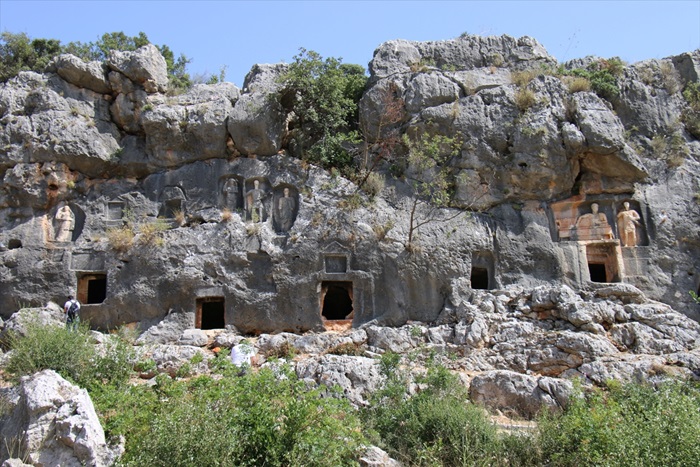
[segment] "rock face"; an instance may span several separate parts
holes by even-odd
[[[18,451],[10,454],[24,454],[32,465],[91,466],[111,466],[123,451],[123,446],[109,447],[106,442],[104,433],[87,392],[67,382],[52,370],[46,370],[29,377],[25,377],[18,389],[13,409],[2,425],[2,438],[8,442],[2,447],[2,460],[7,459],[8,454],[5,450],[11,445]]]
[[[533,38],[463,36],[455,40],[420,43],[393,40],[379,46],[370,65],[370,80],[360,103],[361,126],[369,143],[381,142],[386,89],[405,111],[393,127],[400,134],[430,131],[458,139],[459,155],[450,162],[456,202],[452,208],[435,211],[421,203],[413,214],[410,184],[380,164],[387,185],[373,198],[363,195],[351,181],[286,155],[289,118],[277,92],[286,65],[255,65],[241,90],[229,83],[196,86],[181,96],[168,96],[165,61],[154,47],[112,54],[104,64],[82,62],[68,55],[59,56],[45,74],[24,72],[0,87],[0,314],[7,319],[21,304],[62,303],[71,291],[83,302],[82,317],[101,330],[140,322],[144,343],[202,342],[202,335],[183,335],[183,330],[234,327],[245,333],[320,330],[366,325],[370,344],[385,348],[390,331],[375,332],[373,326],[399,326],[410,320],[431,323],[473,307],[504,311],[497,290],[554,286],[554,292],[533,292],[531,312],[553,317],[592,334],[583,339],[562,334],[549,346],[549,353],[531,356],[545,375],[575,363],[566,350],[576,345],[597,356],[620,347],[667,354],[689,346],[685,334],[667,335],[664,325],[671,307],[697,320],[700,310],[687,291],[698,291],[700,205],[697,201],[700,143],[682,122],[688,106],[680,91],[699,80],[700,51],[624,66],[616,79],[617,95],[605,99],[590,91],[573,89],[565,76],[541,71],[558,65]],[[431,339],[488,349],[494,336],[482,315],[475,313],[451,330],[431,329]],[[601,293],[617,294],[627,303],[610,306],[590,299]],[[416,337],[397,332],[390,345],[411,346]],[[600,62],[590,58],[561,65],[566,70]],[[395,168],[406,164],[403,147],[392,153]],[[619,318],[636,314],[641,318],[633,325]],[[598,366],[590,374],[616,371]],[[467,302],[471,295],[483,298],[483,303]],[[608,332],[615,344],[599,341]],[[550,305],[568,297],[567,306]],[[415,222],[432,219],[416,230]],[[409,231],[416,235],[407,249]]]

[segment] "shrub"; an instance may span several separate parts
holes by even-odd
[[[295,117],[290,125],[294,130],[291,134],[292,142],[291,146],[299,156],[327,167],[349,167],[353,161],[347,150],[347,143],[356,142],[359,117],[358,104],[363,92],[367,79],[361,66],[341,63],[341,59],[333,58],[323,59],[318,53],[301,48],[286,72],[280,79],[281,86],[280,97],[281,104]]]
[[[119,252],[127,252],[133,245],[135,234],[133,228],[129,225],[125,225],[121,227],[110,228],[106,232],[108,242],[113,249]]]
[[[346,401],[334,398],[322,398],[318,389],[311,389],[286,367],[275,371],[264,369],[238,377],[215,379],[204,376],[195,378],[187,382],[163,380],[154,388],[141,387],[105,398],[100,410],[107,414],[105,423],[112,435],[125,435],[127,441],[125,453],[121,461],[124,466],[139,465],[165,466],[180,465],[234,466],[336,466],[355,465],[358,451],[365,442],[357,415]]]
[[[9,339],[9,347],[14,350],[8,363],[7,371],[18,376],[31,374],[46,369],[53,369],[64,377],[77,382],[83,380],[90,371],[91,361],[95,356],[88,329],[85,323],[81,323],[78,330],[74,332],[69,330],[62,326],[52,325],[44,325],[37,322],[28,322],[25,336],[11,335]]]
[[[226,208],[225,207],[222,211],[221,216],[222,214],[222,222],[227,222],[231,220],[232,218],[232,213],[230,209]]]
[[[682,93],[684,98],[688,104],[688,108],[682,112],[681,119],[685,126],[687,131],[696,138],[700,140],[700,83],[689,83]]]
[[[271,348],[266,352],[265,357],[269,359],[270,358],[278,358],[293,359],[296,355],[297,349],[288,341],[284,341],[281,345]]]
[[[367,177],[362,187],[363,191],[365,191],[370,197],[374,197],[378,195],[384,188],[385,184],[385,179],[383,175],[376,172],[371,172]]]
[[[381,241],[385,239],[388,233],[394,226],[394,220],[389,220],[383,224],[373,224],[372,227],[374,232],[377,237],[377,240]]]
[[[28,323],[25,337],[10,336],[10,346],[14,351],[6,368],[9,372],[19,376],[30,374],[46,369],[52,369],[64,377],[73,381],[82,387],[93,388],[106,384],[120,384],[127,381],[133,370],[134,353],[131,345],[117,336],[111,336],[104,346],[101,353],[97,352],[87,324],[83,322],[76,331],[71,331],[61,326],[45,325],[37,323]]]
[[[511,77],[513,83],[520,88],[524,88],[526,86],[538,75],[537,71],[533,70],[523,70],[525,71],[516,72],[512,73]]]
[[[406,398],[407,376],[399,370],[396,354],[386,353],[379,364],[386,379],[385,385],[373,398],[371,407],[364,414],[368,423],[376,430],[383,445],[393,457],[405,465],[416,466],[448,465],[453,466],[496,465],[509,463],[518,466],[518,459],[504,459],[503,453],[523,455],[526,450],[521,443],[509,442],[509,450],[504,449],[503,439],[497,432],[495,427],[486,417],[483,411],[467,402],[467,392],[454,375],[440,365],[429,368],[426,376],[417,380],[423,389],[412,397]]]
[[[545,414],[540,421],[539,430],[545,463],[552,465],[570,466],[581,465],[654,465],[659,466],[678,465],[695,465],[700,456],[700,446],[697,442],[700,437],[700,390],[696,384],[680,382],[667,382],[656,387],[634,384],[623,386],[618,384],[609,386],[608,391],[599,390],[582,397],[574,398],[567,410],[561,415]]]
[[[515,103],[520,111],[524,112],[536,104],[536,99],[535,94],[532,90],[525,88],[521,88],[516,91],[515,98]]]
[[[667,61],[663,61],[660,67],[660,70],[662,79],[662,83],[664,87],[669,94],[673,94],[679,91],[680,87],[680,78],[679,74],[671,62]]]
[[[345,343],[339,344],[329,349],[326,353],[330,354],[339,355],[360,356],[364,355],[364,346],[360,343],[349,342]]]
[[[651,149],[654,156],[659,159],[666,161],[669,167],[679,167],[689,155],[689,149],[682,135],[678,130],[668,136],[662,135],[657,135],[653,137],[650,143]]]
[[[357,192],[349,195],[343,199],[338,203],[338,207],[343,210],[349,211],[353,211],[359,209],[364,204],[362,196]]]
[[[619,88],[617,84],[617,79],[622,73],[624,69],[624,64],[618,57],[608,59],[602,59],[590,65],[585,69],[577,68],[577,69],[562,71],[566,75],[588,79],[592,89],[599,97],[609,100],[611,100],[619,95]]]
[[[162,232],[169,230],[170,226],[166,220],[158,218],[153,222],[148,222],[144,223],[139,226],[139,243],[142,245],[160,247],[164,245],[164,240],[162,236]]]
[[[591,91],[591,84],[590,80],[584,77],[567,77],[564,81],[567,86],[570,93],[587,92]]]

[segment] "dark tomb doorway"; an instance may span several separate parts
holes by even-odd
[[[608,282],[607,277],[605,264],[600,264],[590,263],[588,264],[590,279],[593,282],[605,283]]]
[[[326,320],[351,320],[353,312],[352,286],[352,282],[330,282],[322,282],[321,303],[321,315]]]
[[[210,298],[199,299],[197,302],[197,309],[195,319],[196,320],[195,327],[203,330],[216,329],[221,329],[225,328],[225,302],[223,297],[208,297]]]
[[[478,289],[489,290],[489,274],[487,268],[476,267],[472,267],[471,276],[471,289]]]
[[[107,278],[106,274],[88,274],[80,277],[78,281],[78,290],[77,297],[80,302],[84,304],[98,304],[103,303],[106,298],[107,292]]]
[[[586,249],[587,263],[589,271],[590,280],[593,282],[603,283],[620,282],[620,276],[618,264],[617,250],[614,244],[604,243],[602,244],[587,244]]]

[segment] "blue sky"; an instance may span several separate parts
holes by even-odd
[[[650,58],[661,58],[700,48],[700,0],[668,1],[288,1],[76,1],[0,0],[0,31],[26,32],[32,38],[40,37],[60,39],[63,44],[71,41],[94,42],[104,32],[122,31],[129,35],[144,31],[154,44],[167,44],[178,56],[181,52],[193,60],[188,69],[191,74],[217,74],[222,66],[226,66],[226,80],[242,86],[244,76],[255,63],[291,62],[300,47],[316,51],[325,57],[341,57],[344,63],[357,63],[366,67],[375,49],[386,40],[401,39],[421,41],[451,39],[463,34],[526,36],[535,37],[559,62],[590,55],[607,58],[617,56],[630,63]]]

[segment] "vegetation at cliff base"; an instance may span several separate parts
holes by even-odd
[[[88,390],[109,440],[124,436],[127,449],[117,465],[130,466],[333,466],[356,465],[366,446],[377,445],[406,466],[583,466],[694,466],[700,458],[700,387],[696,383],[670,380],[654,385],[609,383],[607,388],[580,390],[562,412],[542,412],[531,432],[513,432],[497,428],[485,410],[469,401],[468,392],[457,376],[430,357],[422,375],[408,370],[399,354],[387,352],[378,359],[384,381],[361,410],[353,407],[338,391],[300,379],[291,367],[272,358],[263,368],[250,369],[243,373],[231,363],[226,348],[208,363],[212,375],[180,376],[157,375],[152,385],[129,383],[137,358],[127,335],[112,335],[99,352],[86,325],[74,333],[61,326],[29,323],[24,336],[16,334],[5,343],[12,351],[4,371],[19,376],[50,368]],[[136,364],[156,368],[153,360]]]

